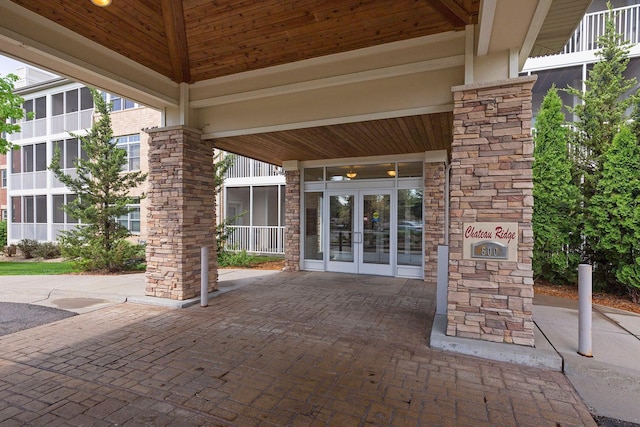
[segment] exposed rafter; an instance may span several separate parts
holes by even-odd
[[[449,21],[452,25],[458,29],[462,29],[467,25],[473,23],[473,17],[471,13],[454,0],[429,0],[429,3]]]
[[[181,2],[170,0],[161,0],[162,12],[165,26],[168,48],[170,55],[171,64],[174,75],[174,81],[179,82],[190,82],[191,80],[189,59],[183,8]]]

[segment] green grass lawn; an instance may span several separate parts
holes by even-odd
[[[43,275],[64,274],[77,271],[72,266],[72,262],[15,262],[0,262],[0,276],[19,275]]]

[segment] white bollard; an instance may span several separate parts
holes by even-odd
[[[202,247],[201,250],[201,307],[208,307],[208,284],[209,280],[208,275],[208,247]]]
[[[449,247],[445,245],[439,245],[437,251],[437,276],[436,299],[436,314],[445,315],[447,314],[447,307],[448,303],[447,299],[448,285],[449,251]]]
[[[593,357],[592,354],[592,266],[587,264],[580,264],[578,268],[579,304],[579,332],[578,353],[583,356],[588,357]]]

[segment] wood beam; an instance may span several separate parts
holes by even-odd
[[[453,0],[428,0],[429,4],[439,12],[457,29],[463,29],[465,26],[473,23],[473,18],[470,12]]]
[[[161,3],[167,41],[174,78],[177,83],[185,82],[190,83],[191,78],[185,26],[184,14],[181,1],[166,0],[162,0]]]

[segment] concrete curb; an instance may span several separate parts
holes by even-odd
[[[535,335],[535,341],[536,347],[528,347],[510,344],[489,342],[449,336],[446,335],[446,315],[435,315],[430,338],[430,347],[436,349],[498,361],[563,372],[563,359],[555,350],[536,326]]]

